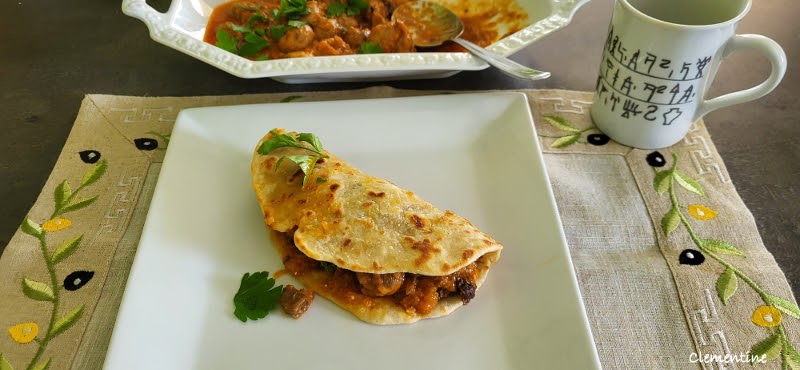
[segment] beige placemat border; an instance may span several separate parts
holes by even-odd
[[[133,97],[102,95],[86,95],[72,131],[53,171],[27,218],[38,221],[47,220],[53,209],[53,193],[63,180],[78,184],[89,166],[75,162],[76,155],[89,146],[128,149],[102,152],[105,160],[114,161],[102,178],[85,189],[87,196],[113,194],[113,198],[99,200],[92,207],[76,211],[71,230],[82,232],[92,248],[82,247],[58,265],[61,272],[85,269],[87,260],[102,260],[93,277],[95,284],[87,284],[73,294],[62,294],[61,314],[83,303],[82,317],[50,342],[37,364],[51,358],[50,368],[99,368],[103,362],[119,304],[163,156],[166,141],[179,111],[190,107],[277,102],[376,98],[434,94],[442,92],[401,90],[384,87],[374,87],[360,90],[346,91],[193,97]],[[725,259],[759,288],[753,289],[740,279],[738,288],[727,305],[721,304],[716,289],[719,277],[725,270],[725,264],[705,263],[696,269],[679,263],[679,254],[692,244],[691,235],[684,230],[665,235],[656,221],[653,226],[658,235],[659,245],[671,272],[684,314],[684,325],[691,334],[697,353],[734,354],[750,350],[754,344],[774,333],[784,333],[781,357],[757,368],[780,367],[780,361],[792,361],[787,345],[799,343],[797,320],[785,313],[780,329],[761,327],[750,321],[752,313],[764,303],[764,294],[783,298],[792,305],[795,301],[788,283],[772,257],[764,247],[751,214],[739,198],[704,126],[700,121],[682,143],[661,152],[669,162],[673,153],[680,159],[677,169],[704,188],[704,204],[711,204],[725,227],[709,227],[698,221],[695,232],[722,239],[743,251],[747,258],[724,255]],[[587,113],[591,93],[558,90],[522,90],[530,99],[545,154],[602,154],[624,156],[633,172],[652,220],[659,220],[669,209],[669,202],[655,191],[653,185],[654,170],[645,159],[652,151],[635,150],[613,143],[597,146],[582,141],[559,149],[551,146],[564,131],[547,124],[544,115],[561,116],[581,129],[592,125]],[[48,273],[42,266],[26,263],[39,257],[40,247],[36,239],[20,231],[13,237],[0,262],[0,282],[6,283],[0,293],[0,323],[5,329],[26,322],[48,322],[48,316],[41,311],[46,302],[28,300],[20,290],[22,277],[44,281]],[[9,361],[33,357],[35,341],[22,345],[6,334],[0,341],[0,350]],[[158,142],[160,150],[136,150],[135,139],[148,138]],[[100,212],[94,223],[78,224],[77,220],[93,219],[88,212]],[[689,364],[693,367],[717,368],[714,362]],[[747,368],[748,364],[730,363],[730,368]],[[617,313],[624,321],[624,308]]]

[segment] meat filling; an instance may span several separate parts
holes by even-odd
[[[424,315],[430,313],[441,300],[453,296],[459,297],[463,304],[467,304],[474,298],[477,287],[478,265],[474,262],[451,274],[443,276],[430,276],[399,272],[384,274],[375,274],[356,272],[311,259],[294,246],[292,237],[288,234],[281,240],[287,243],[289,253],[283,259],[284,266],[295,276],[301,276],[311,272],[326,271],[329,275],[324,283],[330,293],[351,302],[363,300],[368,307],[370,298],[391,298],[394,303],[400,305],[408,314]]]
[[[295,319],[299,319],[308,309],[313,301],[314,297],[313,293],[309,290],[305,289],[298,289],[291,285],[286,285],[283,289],[281,296],[279,299],[279,303],[283,311]]]
[[[396,293],[402,287],[405,278],[405,274],[401,272],[382,274],[374,274],[357,272],[356,275],[358,281],[361,286],[361,292],[372,297],[380,297],[390,295]]]

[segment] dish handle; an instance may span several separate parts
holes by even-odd
[[[160,26],[164,25],[166,20],[166,15],[159,12],[147,4],[145,0],[123,0],[121,9],[124,14],[141,20],[146,24],[151,33]]]

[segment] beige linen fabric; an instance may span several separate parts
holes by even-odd
[[[755,368],[774,368],[800,364],[795,351],[800,342],[799,312],[787,281],[759,237],[753,218],[739,197],[702,122],[697,123],[683,142],[657,152],[632,149],[604,139],[589,119],[591,93],[555,90],[524,90],[528,96],[601,363],[607,369],[726,369],[751,368],[750,364],[724,359],[723,355],[738,356],[754,349],[767,350],[771,359]],[[87,95],[53,172],[27,217],[29,221],[11,240],[0,261],[0,369],[47,366],[51,369],[94,369],[102,367],[124,288],[174,121],[181,109],[203,106],[407,96],[439,93],[378,87],[350,91],[195,97],[140,97]],[[700,362],[703,354],[718,355]]]

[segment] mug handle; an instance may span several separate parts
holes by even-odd
[[[698,108],[693,121],[697,120],[710,112],[723,107],[750,101],[760,98],[772,91],[782,79],[785,73],[787,65],[787,61],[785,53],[776,41],[764,36],[751,34],[745,34],[743,35],[734,35],[726,45],[723,51],[722,57],[724,58],[735,50],[740,48],[751,49],[758,51],[765,55],[771,64],[771,73],[769,77],[760,84],[748,89],[730,93],[708,100],[702,102]]]

